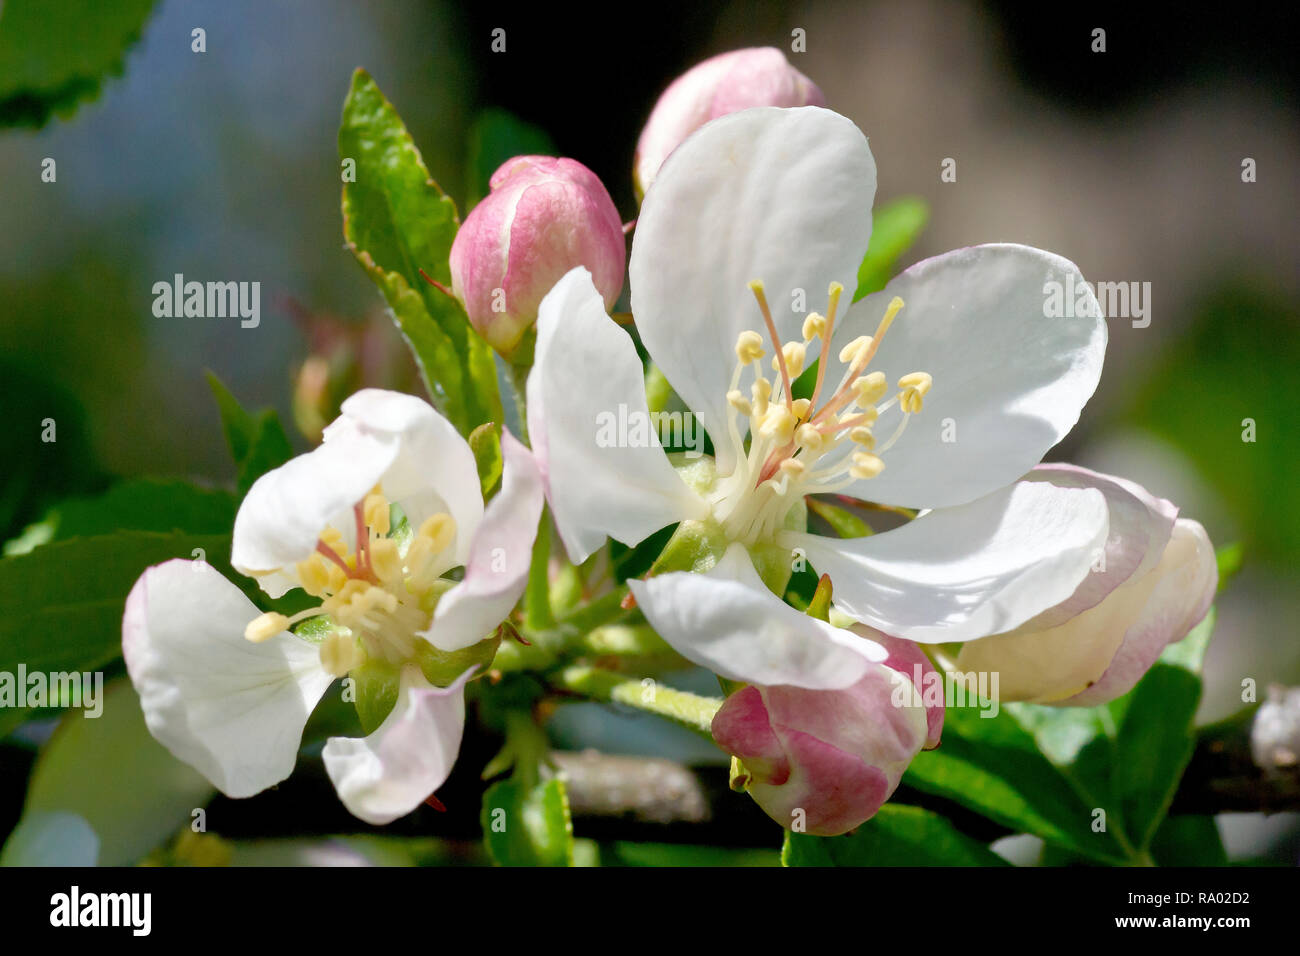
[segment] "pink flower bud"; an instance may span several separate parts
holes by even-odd
[[[787,829],[824,836],[844,833],[867,821],[894,792],[906,768],[919,751],[937,746],[943,722],[943,706],[924,707],[922,692],[912,681],[918,665],[923,675],[935,672],[921,649],[909,642],[872,632],[868,635],[886,646],[891,655],[855,684],[842,690],[811,690],[790,686],[747,686],[729,697],[715,716],[711,728],[716,742],[742,762],[740,782],[767,814]]]
[[[1048,481],[1060,487],[1095,488],[1105,496],[1109,512],[1109,536],[1104,548],[1096,553],[1091,571],[1070,598],[1010,631],[964,644],[955,664],[957,671],[998,673],[1001,701],[1089,707],[1112,700],[1131,690],[1169,644],[1181,640],[1207,613],[1218,583],[1214,550],[1204,528],[1196,521],[1178,517],[1178,508],[1130,481],[1070,465],[1054,464],[1035,467],[1025,480]]]
[[[617,209],[600,180],[583,165],[571,159],[540,156],[517,156],[502,164],[490,179],[491,192],[471,212],[456,235],[449,258],[453,290],[479,334],[501,354],[509,357],[536,319],[540,300],[562,276],[577,266],[586,266],[608,309],[614,305],[622,289],[627,246]]]
[[[644,195],[665,159],[686,137],[709,121],[733,112],[759,106],[792,107],[825,105],[825,100],[819,88],[789,64],[781,51],[772,47],[736,50],[702,61],[676,79],[659,98],[640,136],[634,161],[634,180],[639,193]]]

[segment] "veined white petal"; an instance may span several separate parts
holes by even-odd
[[[473,453],[452,425],[423,400],[408,394],[366,388],[345,400],[340,417],[325,429],[323,444],[260,477],[250,489],[236,516],[231,563],[242,573],[257,575],[262,588],[275,597],[298,584],[292,565],[311,556],[322,531],[332,524],[350,545],[356,537],[352,508],[377,484],[382,484],[385,496],[401,505],[415,528],[432,513],[447,512],[456,520],[455,564],[463,563],[484,508]]]
[[[123,650],[128,672],[139,696],[149,730],[173,755],[197,769],[228,797],[248,797],[285,779],[292,772],[306,719],[334,679],[320,667],[318,648],[286,631],[258,645],[244,639],[245,627],[261,613],[238,588],[205,563],[178,559],[147,569],[128,596],[123,622]]]
[[[507,431],[502,432],[504,466],[501,490],[490,503],[474,537],[463,580],[450,589],[439,601],[432,626],[425,636],[432,643],[443,650],[452,651],[471,646],[489,635],[510,612],[524,591],[528,576],[532,550],[544,501],[541,475],[532,454]]]
[[[579,267],[566,274],[545,297],[539,311],[534,365],[527,383],[529,436],[542,471],[557,529],[571,559],[578,564],[603,543],[607,535],[632,546],[656,530],[684,519],[706,517],[708,508],[675,473],[659,443],[648,410],[641,365],[630,337],[610,319],[586,269]]]
[[[856,482],[843,493],[867,500],[916,508],[937,508],[966,503],[1019,479],[1072,428],[1099,381],[1108,333],[1097,302],[1074,263],[1048,252],[1018,245],[982,245],[954,251],[913,265],[880,291],[856,303],[834,337],[835,349],[857,335],[871,335],[894,295],[906,303],[884,337],[869,369],[884,371],[892,388],[903,375],[919,371],[931,373],[933,385],[897,443],[884,456],[885,470],[875,478]],[[1075,293],[1066,317],[1047,316],[1050,282]],[[902,413],[896,404],[882,414],[875,428],[877,436],[890,436]]]
[[[843,308],[852,300],[858,269],[869,242],[877,170],[865,137],[849,119],[819,107],[784,109],[765,107],[733,113],[706,124],[677,147],[662,165],[641,206],[630,257],[631,305],[643,343],[681,398],[700,417],[716,444],[720,474],[734,468],[734,453],[725,438],[726,393],[736,364],[735,346],[740,332],[753,329],[767,336],[763,319],[747,283],[762,279],[782,343],[797,336],[807,312],[825,311],[828,286],[834,280],[844,285]],[[762,363],[770,380],[772,348],[769,342]]]
[[[1018,483],[965,505],[935,510],[899,528],[870,537],[835,539],[805,533],[782,532],[777,539],[784,546],[803,549],[815,570],[831,575],[834,605],[849,616],[889,634],[922,643],[964,641],[1006,631],[1072,595],[1106,541],[1108,525],[1105,498],[1095,489],[1063,489],[1041,482]]]
[[[414,664],[402,670],[397,704],[378,729],[365,738],[330,737],[322,752],[326,770],[342,802],[356,817],[375,825],[386,824],[413,811],[448,778],[459,751],[465,719],[464,687],[473,672],[472,668],[446,689],[431,686]]]
[[[734,543],[709,573],[673,572],[629,583],[636,600],[652,627],[683,656],[729,679],[764,685],[788,685],[811,689],[839,689],[855,684],[875,662],[883,661],[889,654],[880,644],[797,611],[772,594],[761,581],[744,547]]]

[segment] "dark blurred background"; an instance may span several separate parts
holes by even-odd
[[[311,348],[302,317],[327,314],[396,346],[374,288],[341,243],[336,125],[352,69],[364,65],[402,114],[434,175],[465,211],[467,131],[482,109],[499,106],[548,131],[561,152],[587,164],[605,180],[625,220],[636,215],[630,172],[636,136],[657,95],[672,78],[707,55],[745,46],[776,45],[868,134],[879,168],[879,201],[915,194],[930,203],[931,223],[907,261],[977,242],[1016,241],[1051,249],[1076,261],[1091,280],[1151,282],[1150,327],[1113,320],[1105,376],[1074,435],[1050,455],[1134,478],[1203,522],[1217,545],[1242,541],[1246,567],[1222,599],[1201,717],[1211,720],[1239,709],[1241,680],[1299,682],[1297,565],[1300,549],[1298,383],[1300,138],[1296,5],[1019,4],[1010,2],[800,3],[699,2],[604,6],[465,4],[396,0],[289,2],[163,0],[127,59],[125,73],[70,118],[0,136],[0,392],[7,412],[0,522],[8,539],[61,495],[102,486],[110,476],[177,475],[220,483],[233,478],[203,369],[215,370],[248,406],[275,405],[289,422],[294,373]],[[261,281],[262,325],[242,330],[236,320],[154,318],[151,286],[179,272],[197,279]],[[60,422],[56,446],[34,441],[45,416]],[[42,158],[58,160],[57,183],[39,181]],[[207,30],[207,52],[191,52],[192,28]],[[957,182],[939,181],[944,158],[957,160]],[[789,53],[794,29],[806,31],[806,53]],[[506,53],[491,52],[491,31],[506,30]],[[1255,159],[1257,182],[1242,182],[1242,159]],[[1093,29],[1106,30],[1106,52],[1091,52]],[[1241,441],[1245,418],[1256,422],[1256,442]]]

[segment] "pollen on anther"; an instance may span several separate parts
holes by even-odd
[[[764,354],[762,337],[756,331],[749,330],[739,333],[735,348],[738,359],[742,365],[747,365],[761,358]]]
[[[256,618],[247,625],[244,636],[249,642],[261,644],[287,629],[290,620],[284,615],[274,612],[267,612]]]

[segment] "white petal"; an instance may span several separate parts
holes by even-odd
[[[447,780],[459,750],[465,720],[464,687],[473,671],[470,669],[448,688],[431,687],[414,665],[403,668],[398,699],[392,712],[376,730],[364,739],[336,737],[328,739],[322,753],[326,769],[342,802],[356,817],[375,825],[386,824],[413,811]]]
[[[1129,619],[1121,646],[1097,683],[1061,703],[1072,706],[1089,706],[1118,697],[1132,689],[1168,645],[1182,639],[1203,619],[1213,601],[1218,581],[1218,572],[1214,549],[1203,527],[1194,520],[1180,518],[1176,522],[1171,538],[1158,563],[1142,580],[1152,579],[1154,584],[1140,611]]]
[[[320,668],[318,648],[286,631],[258,645],[244,639],[245,626],[261,613],[237,588],[204,562],[175,560],[147,569],[128,595],[123,623],[123,651],[129,675],[138,693],[149,730],[174,756],[198,770],[228,797],[247,797],[281,781],[292,773],[305,722],[333,678]]]
[[[1134,482],[1071,465],[1055,464],[1039,465],[1024,478],[1030,481],[1047,481],[1058,487],[1095,488],[1106,497],[1109,519],[1109,535],[1105,546],[1104,563],[1096,566],[1067,600],[1043,612],[1023,625],[1021,629],[1053,627],[1098,604],[1126,581],[1142,577],[1159,563],[1174,527],[1178,508],[1168,501],[1154,496]]]
[[[438,603],[434,623],[425,636],[438,648],[451,651],[471,646],[489,635],[510,612],[524,591],[528,576],[532,550],[544,501],[540,471],[530,452],[507,431],[502,432],[504,467],[501,490],[490,503],[474,537],[463,580],[446,593]]]
[[[436,512],[449,512],[457,524],[455,564],[463,563],[483,509],[479,481],[472,452],[453,426],[426,402],[411,395],[368,388],[354,394],[343,403],[341,416],[325,429],[323,445],[260,477],[250,489],[236,516],[231,564],[243,573],[256,575],[265,591],[276,597],[298,584],[292,566],[310,556],[322,531],[332,524],[350,544],[355,538],[352,508],[378,483],[388,498],[400,504],[414,527]]]
[[[641,207],[630,258],[631,305],[642,341],[680,397],[702,420],[717,446],[720,473],[731,472],[733,453],[725,439],[726,394],[736,362],[735,347],[739,333],[750,328],[766,335],[763,320],[747,284],[762,279],[782,343],[798,334],[805,314],[792,311],[794,290],[803,290],[807,311],[824,311],[828,286],[833,279],[844,285],[843,308],[852,300],[858,269],[869,242],[877,170],[865,137],[850,120],[817,106],[792,109],[760,108],[733,113],[707,124],[677,147],[663,164]],[[770,377],[770,344],[763,362]]]
[[[1019,245],[987,245],[958,250],[919,263],[897,276],[884,290],[857,302],[834,338],[836,350],[853,336],[872,334],[893,295],[906,302],[871,362],[871,369],[884,371],[892,388],[903,375],[922,370],[933,375],[933,386],[897,444],[884,454],[885,471],[875,478],[855,483],[844,493],[871,501],[917,508],[939,508],[968,502],[1017,480],[1072,428],[1099,381],[1107,338],[1106,324],[1076,265],[1051,253]],[[1071,284],[1094,314],[1057,319],[1045,317],[1045,283]],[[897,405],[883,413],[874,431],[882,439],[891,435],[901,413]]]
[[[853,685],[865,675],[873,662],[883,661],[889,654],[880,644],[808,616],[785,604],[764,586],[744,548],[734,543],[709,573],[673,572],[629,583],[638,604],[651,626],[684,657],[729,679],[764,685],[789,685],[810,689],[840,689]]]
[[[1105,544],[1108,526],[1105,499],[1096,489],[1063,489],[1039,482],[1017,484],[965,505],[933,511],[895,530],[868,537],[843,540],[787,531],[777,538],[783,546],[802,548],[815,570],[831,575],[834,604],[843,612],[890,635],[924,643],[964,641],[1006,631],[1070,596],[1089,570],[1094,557]]]
[[[705,517],[708,509],[672,469],[650,424],[642,367],[630,337],[609,318],[588,271],[579,267],[566,274],[546,296],[539,309],[535,362],[527,383],[529,435],[546,483],[546,491],[561,539],[572,561],[578,564],[604,543],[606,535],[632,546],[658,529],[684,519]],[[645,424],[643,443],[631,429],[638,422]],[[621,437],[619,422],[630,424]]]

